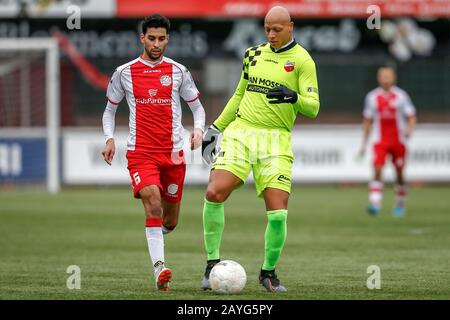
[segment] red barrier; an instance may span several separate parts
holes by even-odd
[[[161,1],[157,2],[148,0],[117,0],[117,17],[141,17],[152,14],[157,13],[171,17],[226,17],[230,18],[237,17],[263,17],[270,8],[275,5],[281,5],[287,8],[294,18],[328,18],[357,17],[361,18],[368,17],[367,8],[371,5],[376,5],[380,8],[382,17],[398,17],[402,16],[415,17],[450,17],[450,1],[442,0],[330,0],[283,0],[279,1],[267,0],[211,0],[205,1],[179,0]]]
[[[64,34],[60,32],[55,32],[51,35],[57,39],[61,49],[64,51],[73,63],[78,69],[87,81],[93,86],[99,89],[106,91],[108,84],[109,80],[109,76],[102,73],[93,65],[81,54]]]

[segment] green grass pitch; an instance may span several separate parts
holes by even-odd
[[[266,219],[263,201],[257,198],[252,187],[245,187],[234,192],[225,205],[226,221],[221,253],[223,259],[232,259],[241,263],[247,271],[247,285],[240,295],[227,296],[202,291],[199,287],[205,263],[202,228],[202,203],[204,188],[185,187],[179,224],[175,232],[166,236],[166,262],[173,270],[173,280],[170,292],[160,293],[155,290],[144,232],[144,215],[140,201],[133,200],[129,188],[66,190],[55,196],[34,192],[0,192],[0,299],[299,299],[450,299],[450,187],[410,188],[407,213],[404,219],[393,218],[390,212],[393,201],[392,188],[388,186],[385,191],[385,206],[378,218],[365,214],[367,187],[307,186],[294,187],[290,201],[288,221],[288,237],[277,272],[289,291],[285,294],[269,294],[258,284],[257,277],[263,258],[263,244]],[[66,288],[67,268],[70,264],[81,267],[81,290],[70,290]],[[381,273],[381,289],[368,290],[366,283],[370,275],[366,269],[371,265],[379,266]]]

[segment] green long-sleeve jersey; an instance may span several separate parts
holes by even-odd
[[[308,52],[295,41],[280,50],[276,50],[266,43],[247,49],[243,61],[243,69],[239,83],[235,92],[214,124],[222,132],[233,121],[238,117],[257,127],[285,129],[291,131],[298,112],[308,117],[313,118],[317,116],[320,105],[315,64]],[[298,101],[294,104],[287,103],[277,104],[270,104],[266,96],[269,89],[283,85],[298,93]]]

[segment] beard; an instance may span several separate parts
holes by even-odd
[[[152,60],[159,60],[161,57],[163,52],[164,51],[160,49],[158,52],[155,52],[146,48],[144,48],[148,57]]]

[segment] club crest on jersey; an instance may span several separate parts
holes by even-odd
[[[170,184],[167,189],[168,193],[172,195],[175,195],[177,193],[178,189],[178,185],[176,184]]]
[[[288,72],[292,72],[294,70],[295,66],[294,62],[288,61],[287,61],[284,66],[285,71]]]
[[[170,86],[172,82],[172,80],[170,76],[166,75],[162,75],[160,78],[160,83],[164,86]]]
[[[151,97],[153,97],[157,95],[158,91],[157,89],[149,89],[148,92]]]

